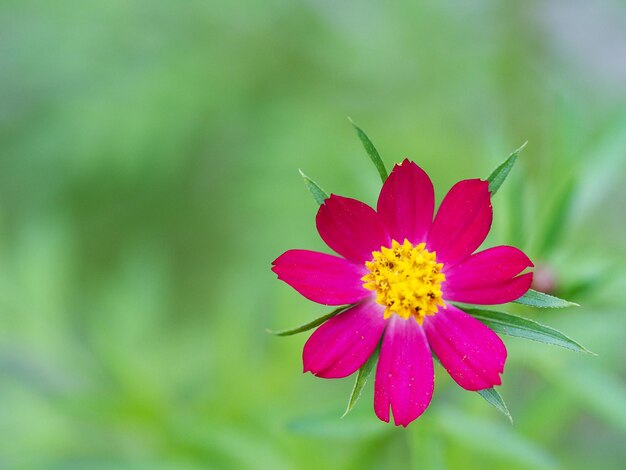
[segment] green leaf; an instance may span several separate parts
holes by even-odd
[[[581,305],[568,301],[531,289],[529,289],[523,296],[513,302],[516,303],[539,308],[562,308]]]
[[[504,401],[498,392],[493,387],[486,389],[477,391],[478,394],[499,411],[505,415],[509,420],[512,425],[513,423],[513,419]]]
[[[377,150],[369,138],[362,129],[355,124],[350,118],[348,118],[350,122],[356,130],[357,134],[363,145],[367,153],[371,160],[374,164],[380,176],[383,183],[387,180],[388,174],[384,164]]]
[[[362,367],[358,371],[354,386],[350,396],[348,404],[342,418],[346,416],[353,408],[359,399],[363,389],[373,368],[377,361],[379,354],[379,348],[377,348]]]
[[[487,180],[489,184],[489,190],[492,196],[495,194],[507,177],[514,165],[518,157],[520,152],[524,149],[528,142],[524,142],[520,147],[510,154],[508,158],[497,167],[491,174]]]
[[[273,330],[267,329],[266,331],[271,334],[278,336],[288,336],[307,331],[320,325],[331,318],[348,309],[352,305],[348,305],[339,307],[332,311],[306,324],[291,329],[283,330]]]
[[[302,170],[299,170],[300,174],[302,177],[307,188],[310,192],[315,200],[321,206],[329,196],[315,181],[311,179],[302,172]]]
[[[476,308],[463,308],[464,311],[476,318],[496,332],[507,335],[531,340],[547,344],[559,346],[573,351],[594,354],[578,343],[557,330],[528,319],[502,312]]]
[[[537,243],[536,253],[544,259],[557,245],[559,241],[568,228],[568,220],[571,212],[573,199],[575,192],[578,188],[576,178],[571,178],[561,190],[551,209],[544,220],[543,227],[543,231]]]

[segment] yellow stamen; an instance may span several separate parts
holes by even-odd
[[[421,325],[426,315],[434,315],[438,310],[438,306],[445,306],[442,298],[441,285],[445,280],[445,276],[441,271],[444,264],[436,262],[436,253],[426,250],[424,242],[414,246],[405,238],[403,245],[393,239],[391,248],[381,247],[381,250],[372,252],[373,260],[365,263],[369,273],[362,277],[364,287],[377,293],[377,302],[385,307],[384,318],[388,318],[394,313],[405,319],[409,319],[412,315]]]

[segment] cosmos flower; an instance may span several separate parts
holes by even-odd
[[[443,200],[434,218],[434,190],[428,175],[413,162],[407,160],[396,166],[381,188],[376,210],[358,200],[332,195],[320,206],[316,219],[317,230],[324,241],[339,256],[304,250],[288,250],[273,262],[273,271],[284,281],[309,300],[325,305],[351,305],[318,327],[305,344],[303,352],[304,371],[323,378],[339,378],[351,375],[361,367],[380,345],[380,353],[375,376],[374,410],[380,419],[388,423],[391,409],[396,425],[406,426],[424,412],[431,400],[434,387],[433,352],[456,383],[467,390],[477,391],[499,385],[507,356],[505,345],[492,330],[450,302],[485,305],[500,304],[516,300],[528,291],[532,281],[532,273],[523,271],[534,265],[523,252],[511,246],[498,246],[474,253],[486,238],[492,222],[492,208],[488,182],[477,179],[463,180],[453,186]]]

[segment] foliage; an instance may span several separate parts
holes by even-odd
[[[0,427],[9,438],[0,443],[0,467],[13,468],[388,468],[432,462],[427,468],[616,468],[626,459],[625,368],[626,293],[619,283],[624,277],[624,149],[626,145],[626,99],[619,70],[603,62],[619,45],[621,5],[599,1],[590,16],[572,4],[487,1],[463,6],[449,2],[386,4],[314,2],[167,2],[123,2],[3,2],[0,59],[0,365]],[[552,270],[556,280],[552,293],[582,305],[568,310],[536,310],[516,304],[507,311],[566,332],[599,355],[595,357],[506,337],[510,364],[500,391],[516,420],[512,427],[476,395],[460,393],[444,373],[437,376],[439,399],[407,434],[387,430],[363,405],[373,397],[366,386],[359,405],[342,420],[336,418],[353,385],[351,379],[322,384],[309,375],[298,375],[304,335],[278,340],[263,331],[267,326],[304,324],[320,313],[289,290],[278,286],[268,266],[286,245],[323,248],[311,225],[316,209],[293,170],[299,166],[329,189],[373,203],[380,181],[344,116],[351,115],[376,141],[388,167],[406,157],[419,162],[436,181],[440,198],[449,186],[463,177],[485,177],[516,144],[529,142],[494,201],[496,217],[488,245],[514,241],[536,261]],[[301,416],[323,416],[324,430],[313,435],[293,423]],[[594,31],[594,40],[579,48],[575,31]],[[567,19],[584,24],[563,24],[564,8],[577,8]],[[484,438],[501,439],[501,445],[485,446]]]

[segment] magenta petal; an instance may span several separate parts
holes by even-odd
[[[377,210],[392,238],[402,243],[405,238],[414,244],[424,242],[432,222],[434,207],[434,192],[432,182],[426,173],[417,164],[405,159],[401,165],[396,165],[382,187],[377,204]]]
[[[462,261],[477,249],[487,236],[492,222],[492,209],[487,182],[477,179],[460,181],[452,187],[443,200],[431,228],[428,241],[428,250],[436,252],[437,260],[450,266],[458,262]]]
[[[287,283],[305,297],[315,302],[327,305],[339,305],[355,303],[372,294],[367,290],[363,286],[363,282],[360,278],[366,273],[365,265],[357,265],[339,257],[307,250],[288,250],[273,262],[272,270],[277,274],[279,279]]]
[[[320,207],[316,219],[316,223],[319,234],[329,247],[342,256],[354,262],[363,263],[372,259],[372,252],[380,250],[381,246],[389,246],[389,237],[378,215],[371,207],[357,200],[334,195],[331,195]]]
[[[444,286],[444,299],[462,302],[481,304],[498,304],[513,301],[525,294],[530,287],[532,280],[532,273],[516,277],[520,273],[527,268],[533,266],[531,260],[519,249],[509,246],[497,246],[475,254],[449,269],[444,266],[445,281]]]
[[[455,301],[474,304],[487,305],[503,304],[517,299],[524,295],[531,287],[533,277],[533,273],[527,273],[520,276],[498,283],[483,286],[479,288],[463,290],[450,291],[446,290],[445,294],[445,299]]]
[[[360,368],[374,351],[379,342],[385,326],[383,311],[379,305],[372,302],[366,301],[334,317],[323,324],[313,333],[304,346],[303,355],[304,372],[309,371],[317,376],[325,378],[338,378],[348,376]]]
[[[505,346],[499,337],[485,325],[452,305],[447,305],[447,309],[440,309],[438,313],[425,319],[424,328],[430,345],[441,362],[450,375],[459,385],[465,389],[473,391],[485,389],[501,383],[500,375],[503,371],[507,355]]]
[[[405,320],[394,314],[390,319],[383,339],[380,356],[376,372],[374,404],[376,415],[385,422],[389,422],[389,408],[391,407],[396,425],[406,426],[422,414],[431,401],[434,385],[434,374],[432,356],[423,330],[413,318]]]

